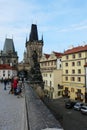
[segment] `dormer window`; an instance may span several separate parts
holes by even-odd
[[[66,59],[70,58],[68,57],[70,56],[66,55]]]
[[[75,54],[74,55],[73,53],[72,58],[75,58]]]

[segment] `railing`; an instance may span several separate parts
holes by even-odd
[[[27,127],[26,126],[25,130],[45,130],[47,128],[56,128],[56,130],[58,129],[59,130],[63,130],[63,129],[60,124],[55,118],[50,111],[41,100],[32,87],[28,85],[25,85],[25,102],[26,106],[25,104],[26,108],[26,117],[27,121],[26,119],[27,123],[26,121]]]

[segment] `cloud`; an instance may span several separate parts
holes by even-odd
[[[73,24],[69,26],[66,27],[68,28],[57,29],[57,32],[68,32],[77,31],[81,30],[79,31],[83,30],[87,30],[87,20],[83,21],[82,21],[76,24]]]
[[[84,1],[78,0],[61,0],[61,2],[57,0],[51,1],[47,0],[41,1],[35,0],[29,1],[31,0],[14,0],[10,1],[6,0],[0,0],[0,45],[4,44],[4,41],[6,36],[12,38],[12,36],[17,50],[20,55],[20,59],[22,59],[22,55],[25,48],[25,44],[26,36],[29,37],[30,30],[31,26],[32,23],[36,23],[38,27],[38,31],[40,35],[46,35],[45,40],[49,41],[48,46],[51,41],[58,41],[58,39],[62,39],[64,33],[68,32],[67,33],[67,36],[69,32],[74,32],[79,30],[80,31],[85,30],[87,29],[87,25],[86,14],[87,10],[85,0]],[[61,32],[62,36],[62,37],[58,37],[58,36]],[[80,3],[82,3],[83,6],[80,5]],[[22,46],[21,48],[20,50],[20,46]]]

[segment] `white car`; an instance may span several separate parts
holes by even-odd
[[[77,102],[74,106],[75,111],[76,110],[80,110],[81,108],[84,104],[81,102]]]
[[[81,113],[83,114],[87,114],[87,105],[83,105],[81,108]]]

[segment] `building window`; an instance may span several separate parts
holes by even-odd
[[[47,66],[47,62],[45,62],[45,66]]]
[[[70,58],[68,57],[70,56],[66,55],[66,59]]]
[[[79,52],[78,57],[81,58],[81,53],[80,54]]]
[[[62,91],[58,91],[58,96],[62,95]]]
[[[5,74],[3,74],[3,77],[5,77]]]
[[[75,58],[75,54],[74,55],[73,53],[72,58]]]
[[[77,64],[77,66],[81,66],[81,61],[78,61]]]
[[[50,80],[50,88],[52,86],[52,82]]]
[[[76,92],[81,93],[81,90],[79,89],[76,90],[78,91]]]
[[[65,63],[65,66],[68,66],[68,63]]]
[[[16,63],[16,60],[14,60],[14,63]]]
[[[65,73],[68,74],[68,70],[65,70]]]
[[[78,74],[81,74],[81,69],[78,69]]]
[[[65,80],[68,81],[68,77],[65,77]]]
[[[82,81],[81,80],[81,77],[78,77],[78,82]]]
[[[9,63],[10,63],[10,60],[6,61]]]
[[[72,62],[72,66],[75,66],[75,62]]]
[[[75,74],[75,70],[72,70],[72,74]]]
[[[75,77],[73,77],[72,76],[71,81],[75,81]]]
[[[5,70],[3,70],[3,73],[5,73]]]
[[[5,71],[3,69],[3,76],[5,76]]]

